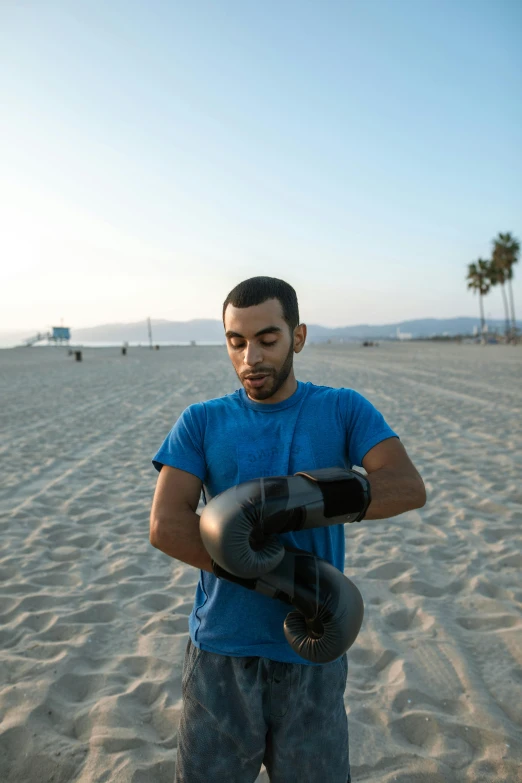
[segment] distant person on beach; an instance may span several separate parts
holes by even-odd
[[[241,482],[268,476],[293,476],[296,472],[324,468],[362,466],[366,471],[371,489],[371,502],[362,521],[368,520],[367,535],[372,536],[370,520],[387,518],[425,505],[425,486],[399,439],[378,410],[357,391],[347,388],[333,388],[296,380],[292,357],[305,347],[307,325],[300,324],[296,292],[287,282],[271,277],[254,277],[239,284],[229,293],[222,308],[228,354],[242,386],[234,393],[191,405],[183,411],[152,461],[159,474],[150,519],[150,542],[171,557],[200,569],[182,675],[183,704],[179,729],[176,774],[176,783],[254,783],[263,762],[273,783],[351,783],[347,718],[344,702],[348,663],[346,654],[324,665],[306,661],[289,646],[282,628],[289,606],[215,574],[214,563],[202,543],[197,510],[202,490],[205,502]],[[286,544],[314,554],[343,572],[345,559],[345,525],[336,524],[281,534]]]

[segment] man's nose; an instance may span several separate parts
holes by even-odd
[[[245,350],[244,357],[244,363],[250,367],[252,367],[260,363],[262,359],[262,352],[259,346],[254,344],[248,344]]]

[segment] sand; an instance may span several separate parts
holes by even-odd
[[[0,351],[1,434],[0,455],[0,781],[12,783],[172,783],[175,774],[177,733],[181,704],[181,670],[198,571],[153,549],[148,542],[148,517],[156,476],[149,460],[181,411],[190,403],[233,391],[237,382],[224,348],[197,347],[154,350],[131,348],[126,359],[115,349],[85,349],[81,365],[57,348]],[[363,628],[351,652],[345,701],[349,719],[353,783],[522,782],[522,548],[522,347],[414,344],[309,346],[296,360],[297,377],[321,384],[354,387],[375,403],[398,433],[426,482],[429,499],[425,508],[392,519],[347,526],[346,572],[360,588],[367,606]]]

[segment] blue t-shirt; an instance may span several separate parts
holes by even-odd
[[[251,479],[279,475],[292,475],[299,471],[336,466],[349,468],[362,465],[363,456],[376,444],[391,437],[397,437],[378,410],[360,394],[348,388],[332,388],[298,381],[295,393],[280,403],[260,403],[251,401],[243,388],[222,397],[190,405],[180,416],[153,459],[153,463],[158,472],[164,464],[192,473],[202,480],[205,501],[235,485]],[[194,645],[206,651],[233,656],[260,656],[281,662],[309,663],[294,652],[287,642],[283,630],[284,618],[293,607],[217,577],[206,571],[201,571],[193,608],[189,621],[189,632]],[[338,525],[282,534],[281,539],[291,545],[313,553],[329,562],[343,572],[345,553],[345,527]]]

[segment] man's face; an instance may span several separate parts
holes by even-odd
[[[298,334],[297,346],[287,323],[283,318],[281,303],[276,299],[270,299],[261,304],[246,308],[237,308],[229,304],[225,312],[225,327],[228,353],[235,370],[249,397],[255,401],[262,401],[276,397],[270,401],[275,403],[282,394],[277,394],[289,377],[293,378],[293,352],[301,350]],[[296,332],[305,328],[300,326]]]

